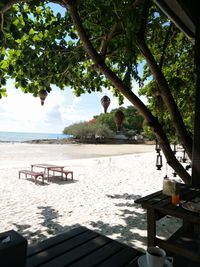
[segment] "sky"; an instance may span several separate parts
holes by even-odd
[[[52,85],[53,90],[47,97],[43,106],[41,104],[39,97],[33,97],[30,93],[25,94],[19,89],[15,88],[13,83],[10,79],[7,84],[7,89],[8,97],[3,97],[0,101],[0,131],[23,132],[53,133],[62,133],[63,129],[71,124],[83,121],[87,121],[93,118],[93,116],[103,113],[103,108],[100,101],[105,94],[110,97],[111,103],[108,109],[108,112],[115,108],[119,108],[118,100],[112,96],[111,92],[105,90],[101,93],[90,93],[84,94],[79,97],[74,96],[71,89],[67,88],[63,91]],[[126,99],[122,106],[126,107],[132,104]]]

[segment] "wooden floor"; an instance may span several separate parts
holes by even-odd
[[[34,247],[28,248],[28,253],[27,258],[26,267],[34,267],[38,266],[47,267],[62,267],[66,266],[77,267],[90,267],[94,266],[105,267],[138,267],[137,261],[138,257],[142,255],[142,253],[135,249],[120,243],[107,237],[88,229],[84,227],[78,227],[70,231],[46,240],[40,243]]]
[[[63,267],[65,266],[76,267],[139,267],[137,262],[139,257],[143,254],[137,250],[107,237],[85,227],[78,227],[67,232],[48,239],[40,243],[33,247],[28,247],[27,259],[25,267]],[[173,254],[169,250],[166,255],[175,257],[173,267],[200,267],[199,263],[193,262],[187,258]]]

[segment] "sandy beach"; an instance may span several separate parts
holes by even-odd
[[[140,205],[135,204],[134,200],[140,197],[161,189],[163,178],[166,173],[165,167],[160,171],[156,171],[155,162],[156,154],[153,145],[69,145],[61,145],[5,143],[0,143],[0,177],[1,181],[0,186],[0,215],[1,217],[0,232],[14,229],[24,236],[30,244],[41,241],[47,238],[80,225],[88,227],[112,238],[142,250],[146,249],[146,238],[147,234],[146,215],[146,211],[142,209]],[[60,177],[55,178],[50,182],[43,185],[41,183],[35,184],[32,180],[18,179],[18,171],[22,169],[30,169],[30,165],[35,163],[49,163],[66,166],[66,169],[74,171],[74,181],[61,181]],[[178,227],[180,222],[169,217],[160,221],[157,225],[159,236],[166,237]]]

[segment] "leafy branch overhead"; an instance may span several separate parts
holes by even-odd
[[[151,0],[137,0],[119,1],[113,0],[95,1],[89,0],[83,1],[61,0],[44,1],[30,0],[4,0],[0,5],[1,22],[0,35],[0,93],[3,97],[6,93],[6,80],[11,77],[15,82],[15,86],[24,92],[32,93],[35,97],[41,89],[50,92],[54,84],[62,90],[66,87],[71,88],[77,97],[86,92],[101,91],[104,87],[112,90],[114,96],[118,97],[121,104],[124,96],[129,100],[145,119],[147,125],[152,128],[161,146],[169,165],[174,169],[185,182],[189,183],[191,179],[190,175],[177,160],[170,146],[171,137],[183,145],[190,159],[192,154],[192,120],[194,112],[194,67],[191,57],[194,48],[178,29],[168,21]],[[148,105],[144,104],[136,94],[134,86],[135,81],[140,87],[140,93],[146,96],[148,100]],[[191,98],[191,103],[187,104],[188,94]],[[62,9],[62,13],[56,11],[58,7]]]

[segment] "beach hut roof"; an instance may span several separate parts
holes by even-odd
[[[195,37],[196,27],[198,23],[199,17],[199,5],[200,5],[199,1],[193,0],[180,0],[182,1],[176,0],[153,0],[167,16],[176,24],[179,29],[187,35],[190,39],[195,40]]]

